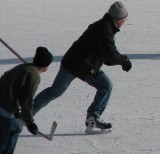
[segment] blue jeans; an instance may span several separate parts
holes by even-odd
[[[0,115],[0,154],[13,154],[15,149],[16,145],[19,135],[22,130],[22,129],[21,125],[20,125],[15,117],[9,118],[4,117]]]
[[[104,72],[100,70],[97,76],[88,76],[85,81],[87,83],[93,87],[97,89],[97,91],[93,101],[89,107],[87,111],[87,116],[94,115],[101,116],[101,115],[106,107],[107,104],[112,90],[112,83],[105,73]],[[70,73],[62,66],[61,66],[59,71],[51,87],[49,87],[45,89],[36,96],[34,100],[33,115],[35,115],[41,108],[45,106],[51,101],[57,98],[63,94],[70,84],[76,77]]]
[[[99,70],[99,73],[95,76],[88,76],[85,81],[86,82],[93,87],[97,89],[96,94],[93,101],[89,107],[87,111],[87,117],[90,116],[95,115],[99,117],[101,116],[106,107],[111,94],[112,88],[113,86],[111,81],[107,75],[101,70]]]

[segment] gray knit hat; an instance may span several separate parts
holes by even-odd
[[[119,1],[118,1],[114,3],[110,6],[110,7],[108,11],[108,14],[114,19],[122,19],[127,17],[128,16],[128,12],[123,3]]]

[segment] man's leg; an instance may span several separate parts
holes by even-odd
[[[87,117],[90,116],[94,115],[100,117],[103,112],[105,109],[107,104],[110,97],[110,96],[112,89],[112,83],[108,76],[102,71],[100,70],[96,77],[92,76],[88,77],[85,81],[86,82],[90,85],[96,88],[97,90],[96,94],[94,98],[94,100],[89,107],[87,111]]]
[[[51,87],[49,87],[45,89],[36,96],[34,100],[33,115],[35,115],[39,110],[45,106],[51,101],[55,99],[63,94],[70,84],[75,78],[75,76],[74,76],[70,73],[62,66],[61,66],[59,71]]]
[[[7,147],[7,143],[8,145],[10,131],[11,123],[9,118],[6,118],[0,115],[0,154],[3,154],[3,152]]]
[[[20,134],[22,130],[22,126],[21,125],[15,117],[14,116],[11,120],[10,118],[11,125],[10,129],[9,132],[10,130],[8,141],[7,148],[1,153],[4,154],[13,154],[16,146],[19,135]]]

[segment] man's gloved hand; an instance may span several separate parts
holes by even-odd
[[[127,72],[132,68],[132,64],[128,57],[124,55],[124,57],[122,58],[124,58],[122,62],[122,69]]]
[[[18,109],[14,114],[14,116],[18,119],[22,119],[21,111]]]
[[[34,135],[37,135],[38,133],[38,129],[37,125],[33,122],[29,122],[31,123],[26,123],[27,128],[29,132],[30,132]]]

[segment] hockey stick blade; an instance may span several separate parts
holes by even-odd
[[[57,127],[57,122],[55,121],[53,121],[50,132],[49,137],[51,142],[53,139],[54,133]]]

